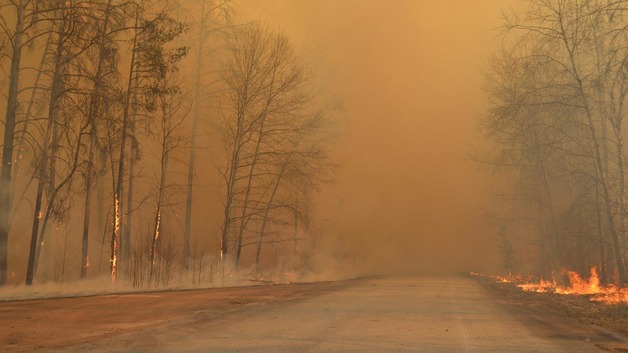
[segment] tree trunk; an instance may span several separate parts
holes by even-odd
[[[600,279],[603,284],[608,283],[609,276],[607,260],[606,253],[606,238],[603,226],[603,221],[602,212],[600,208],[600,198],[599,185],[596,181],[595,186],[595,211],[597,224],[598,236],[598,242],[600,261],[599,260]]]
[[[56,58],[53,74],[53,81],[51,85],[51,92],[48,115],[48,120],[39,162],[37,167],[38,179],[38,183],[31,232],[31,239],[27,269],[26,284],[31,286],[35,273],[40,251],[44,245],[43,239],[39,245],[37,240],[40,228],[40,220],[43,216],[41,211],[43,192],[46,180],[46,169],[48,161],[48,155],[52,136],[58,113],[58,102],[61,95],[62,86],[63,66],[64,34],[60,33],[57,39]],[[47,201],[51,203],[52,199]]]
[[[235,143],[230,162],[229,174],[227,178],[227,192],[224,211],[224,218],[221,236],[221,259],[224,265],[227,259],[229,247],[228,243],[229,239],[229,230],[231,226],[231,214],[235,193],[235,186],[237,179],[237,170],[240,166],[241,126],[238,126],[237,138]],[[244,119],[243,118],[241,113],[238,120]]]
[[[247,180],[247,185],[243,202],[240,220],[240,225],[238,231],[236,243],[235,266],[239,267],[241,252],[243,244],[243,236],[248,221],[247,214],[248,207],[254,175],[255,168],[258,160],[260,148],[262,142],[264,130],[264,119],[263,117],[260,126],[258,138],[251,163]]]
[[[162,125],[163,137],[161,147],[160,174],[158,194],[157,195],[157,205],[154,220],[151,248],[150,269],[149,282],[152,280],[156,265],[159,247],[162,216],[162,208],[163,198],[166,186],[167,171],[169,155],[169,144],[170,126],[164,102],[162,105]]]
[[[19,0],[17,4],[17,11],[15,33],[13,40],[13,52],[12,54],[6,115],[4,123],[4,140],[2,153],[2,168],[0,174],[0,286],[7,282],[7,262],[9,225],[9,217],[11,209],[11,194],[10,196],[15,126],[16,114],[18,99],[18,90],[22,49],[23,48],[24,20],[26,8],[26,0]]]
[[[56,181],[56,161],[58,157],[59,144],[59,126],[61,122],[59,120],[58,108],[57,108],[52,128],[52,135],[50,145],[50,152],[46,157],[49,161],[48,174],[45,179],[48,186],[46,193],[48,200],[48,206],[53,203],[54,199],[50,197],[54,192]],[[35,266],[35,275],[37,275],[37,267],[40,257],[40,253],[43,249],[43,253],[42,262],[47,265],[45,267],[44,265],[41,277],[43,282],[47,281],[48,277],[48,266],[51,247],[45,247],[43,241],[39,241],[40,245],[37,251]],[[46,227],[42,227],[39,237],[41,239],[45,238]],[[50,214],[46,212],[43,224],[47,224],[49,220]]]
[[[626,209],[625,208],[626,203],[625,186],[624,158],[622,129],[621,122],[621,118],[619,118],[616,126],[615,127],[617,156],[619,179],[619,193],[618,197],[619,207],[619,230],[617,235],[612,238],[614,250],[614,254],[618,268],[622,266],[622,270],[618,270],[621,279],[622,272],[624,277],[622,284],[628,284],[628,269],[626,261],[622,252],[622,246],[624,245],[620,238],[625,238],[626,223],[625,216]]]
[[[114,212],[112,234],[110,248],[110,273],[112,285],[116,283],[117,277],[118,261],[119,239],[121,220],[121,214],[120,210],[123,187],[125,154],[127,139],[127,128],[129,121],[130,109],[133,85],[135,75],[136,57],[136,52],[138,36],[139,10],[135,17],[135,32],[133,38],[132,52],[127,85],[127,93],[125,98],[125,102],[121,132],[120,149],[117,174],[114,195]]]
[[[49,48],[52,43],[53,36],[53,32],[50,30],[43,52],[37,72],[28,106],[26,112],[25,119],[22,123],[23,126],[21,132],[17,138],[17,142],[18,146],[17,151],[17,155],[13,163],[14,183],[12,183],[11,196],[13,196],[19,175],[19,171],[25,148],[26,137],[25,137],[28,131],[28,127],[32,118],[32,112],[36,98],[42,73],[43,73]],[[13,205],[13,199],[9,202]]]
[[[134,155],[137,149],[135,139],[136,130],[135,127],[135,108],[133,108],[133,112],[131,115],[130,127],[132,139],[130,150],[129,166],[129,177],[127,195],[126,207],[124,227],[124,233],[120,241],[121,243],[120,249],[121,253],[120,260],[123,261],[128,260],[131,250],[131,239],[133,215],[134,176],[135,172],[135,166]]]
[[[247,185],[245,193],[245,197],[241,212],[240,225],[237,238],[235,264],[237,269],[239,265],[243,241],[243,236],[249,217],[247,217],[247,212],[254,175],[255,170],[258,160],[262,143],[265,133],[264,128],[269,108],[276,93],[273,91],[276,75],[277,65],[273,66],[271,79],[268,88],[268,95],[264,107],[255,120],[260,120],[259,126],[258,137],[253,154],[253,159],[249,170],[249,174],[247,178]]]
[[[92,166],[94,155],[93,148],[94,150],[94,134],[95,136],[94,122],[92,121],[92,126],[90,135],[89,156],[89,160],[87,168],[85,200],[83,220],[81,255],[81,266],[80,279],[82,280],[86,278],[89,265],[88,249],[89,245],[89,233],[91,213],[91,206],[92,208],[91,200],[93,175],[94,175]]]
[[[267,224],[268,215],[282,179],[288,162],[287,159],[282,166],[282,168],[277,176],[274,187],[268,202],[264,211],[264,215],[262,219],[262,224],[260,228],[260,231],[257,244],[256,258],[255,263],[256,272],[259,272],[259,266],[261,251],[261,247],[265,233],[266,224]]]
[[[296,207],[294,205],[293,212],[294,221],[293,232],[294,250],[294,254],[297,255],[298,253],[298,211]]]
[[[183,264],[185,270],[187,271],[189,267],[190,249],[190,239],[192,216],[193,190],[195,160],[197,139],[198,122],[200,115],[201,76],[202,70],[203,58],[205,39],[206,21],[205,16],[206,0],[201,0],[201,19],[199,29],[199,37],[196,69],[193,118],[192,123],[192,131],[190,151],[188,163],[187,181],[186,204],[185,224],[184,233],[184,241]]]
[[[90,101],[90,107],[88,121],[90,128],[89,149],[86,179],[85,206],[83,218],[82,243],[81,250],[81,266],[80,279],[86,278],[89,265],[88,248],[89,250],[89,235],[91,214],[92,202],[92,192],[94,181],[94,149],[96,145],[97,132],[96,121],[99,112],[103,74],[103,68],[105,56],[105,37],[108,29],[112,0],[108,0],[107,6],[102,26],[99,32],[99,55],[96,73]]]

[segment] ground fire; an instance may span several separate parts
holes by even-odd
[[[470,274],[474,276],[479,276],[488,277],[498,282],[507,283],[512,283],[522,290],[527,292],[548,293],[553,293],[561,295],[584,295],[589,296],[590,301],[612,305],[613,304],[628,303],[628,287],[622,287],[611,284],[601,286],[596,267],[591,267],[590,274],[588,280],[583,279],[577,272],[568,270],[561,270],[560,275],[565,276],[569,284],[563,285],[557,282],[555,274],[553,274],[551,280],[546,280],[540,277],[537,279],[530,277],[525,278],[519,275],[497,276],[486,275],[475,273]]]

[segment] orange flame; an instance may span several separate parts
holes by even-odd
[[[539,293],[552,292],[553,292],[557,285],[554,279],[553,278],[551,282],[540,279],[539,283],[530,283],[518,284],[517,287],[518,287],[525,291],[531,291]]]
[[[553,293],[563,295],[589,295],[590,301],[599,302],[606,304],[619,304],[624,303],[628,304],[628,287],[619,287],[612,285],[601,286],[596,267],[591,267],[589,279],[587,280],[582,279],[579,274],[573,271],[563,271],[566,275],[569,281],[569,286],[559,285],[553,277],[551,281],[547,281],[541,278],[538,282],[522,281],[520,277],[509,276],[505,277],[499,276],[485,276],[493,279],[499,282],[515,283],[521,290],[529,292],[546,293]],[[473,275],[481,275],[476,273],[470,273]]]
[[[116,196],[115,203],[115,210],[114,227],[113,244],[111,266],[111,277],[112,285],[116,283],[117,269],[117,257],[118,245],[117,240],[118,234],[120,227],[120,222],[119,201]]]
[[[157,245],[156,245],[160,235],[160,227],[161,215],[160,210],[158,210],[157,217],[157,221],[155,229],[154,239],[155,245],[153,249],[152,264],[150,264],[154,267],[156,263],[157,253]]]

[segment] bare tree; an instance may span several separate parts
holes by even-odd
[[[228,90],[227,102],[231,111],[225,121],[224,143],[230,159],[224,174],[227,192],[225,202],[221,244],[221,258],[227,259],[230,239],[229,234],[234,226],[234,208],[239,207],[241,211],[239,223],[235,229],[235,264],[239,262],[243,232],[246,225],[247,210],[254,182],[252,177],[259,161],[262,142],[265,136],[265,124],[268,117],[282,93],[288,95],[292,93],[288,90],[282,92],[278,87],[292,84],[293,88],[300,84],[301,77],[286,77],[286,82],[281,82],[281,74],[289,75],[293,72],[280,72],[280,70],[291,70],[294,63],[291,50],[285,37],[275,35],[272,31],[258,23],[235,29],[230,37],[229,58],[223,73]],[[234,203],[241,202],[240,206]]]
[[[257,243],[259,249],[261,240],[254,236],[255,242],[250,242],[251,235],[261,224],[261,237],[263,238],[271,216],[281,209],[289,213],[288,219],[292,220],[296,204],[280,198],[287,186],[301,177],[302,186],[315,184],[316,176],[309,172],[311,167],[328,158],[321,147],[328,136],[321,134],[328,111],[316,110],[317,99],[310,92],[312,82],[310,73],[294,51],[287,38],[270,30],[259,22],[236,28],[230,37],[228,56],[223,74],[226,84],[226,100],[228,108],[223,125],[224,136],[223,140],[229,159],[224,173],[226,192],[221,244],[221,252],[224,260],[232,242],[234,255],[233,262],[237,267],[240,263],[242,248],[250,244]],[[326,175],[325,169],[320,169],[319,175]]]
[[[598,261],[589,260],[593,253],[578,262],[601,262],[606,267],[604,247],[611,249],[619,282],[628,282],[628,270],[625,259],[626,215],[623,137],[626,93],[626,64],[628,56],[625,21],[626,1],[604,2],[593,0],[575,2],[563,0],[529,0],[526,14],[506,17],[505,30],[514,40],[497,59],[489,86],[493,101],[486,125],[489,137],[504,147],[497,164],[515,167],[534,189],[539,208],[539,219],[546,217],[539,232],[547,235],[539,240],[541,262],[556,256],[560,265],[579,261],[572,254],[588,252],[590,243],[598,243],[600,248]],[[557,182],[558,178],[566,178],[567,184]],[[592,223],[574,220],[590,219]],[[543,250],[548,245],[551,251]]]

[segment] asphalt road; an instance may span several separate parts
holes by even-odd
[[[532,313],[494,297],[472,279],[451,277],[453,278],[381,278],[353,281],[341,285],[307,288],[298,294],[279,298],[268,295],[269,300],[232,302],[233,309],[222,307],[219,312],[211,309],[198,310],[206,299],[206,307],[211,308],[212,295],[194,291],[193,307],[186,305],[186,293],[178,296],[175,303],[169,303],[174,313],[178,304],[183,308],[170,320],[164,312],[154,312],[152,320],[158,320],[156,324],[145,327],[118,331],[114,334],[86,339],[80,344],[40,350],[54,352],[430,352],[511,352],[515,353],[552,352],[576,353],[581,352],[628,352],[616,347],[628,347],[628,338],[606,330],[574,322],[548,314]],[[156,298],[164,302],[169,298]]]

